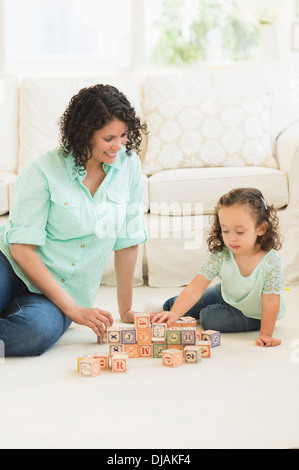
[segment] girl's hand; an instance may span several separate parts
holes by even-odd
[[[113,319],[111,313],[107,311],[97,308],[86,308],[78,306],[69,316],[70,319],[76,323],[86,326],[90,328],[94,331],[97,336],[101,336],[103,337],[108,327],[113,326]]]
[[[151,318],[151,323],[167,323],[167,326],[169,326],[181,317],[175,312],[171,311],[164,311],[159,313],[158,313]]]
[[[278,339],[268,335],[260,335],[256,340],[257,345],[264,347],[262,346],[270,347],[277,346],[281,344],[281,340]]]

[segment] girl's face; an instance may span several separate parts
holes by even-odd
[[[238,255],[251,253],[255,250],[257,237],[263,234],[266,230],[267,226],[266,222],[257,227],[255,219],[250,208],[244,205],[231,205],[233,206],[223,207],[219,210],[218,215],[224,243],[233,253]]]
[[[126,124],[118,119],[115,119],[100,129],[95,131],[90,141],[92,148],[92,159],[96,160],[100,163],[105,163],[110,164],[114,162],[117,156],[117,153],[121,150],[122,146],[126,144],[127,140],[127,134],[128,128]]]

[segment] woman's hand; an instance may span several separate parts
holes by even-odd
[[[92,329],[97,336],[101,336],[103,337],[108,327],[113,326],[113,319],[111,313],[107,311],[97,308],[86,308],[77,306],[69,315],[68,313],[69,318],[77,324],[84,325]]]
[[[257,345],[264,347],[262,346],[270,347],[277,346],[281,344],[281,340],[280,340],[269,335],[259,335],[259,336],[256,340]]]

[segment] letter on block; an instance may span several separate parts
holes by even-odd
[[[183,327],[181,331],[181,341],[183,345],[195,345],[196,341],[196,329],[194,328],[187,327]]]
[[[166,332],[166,339],[167,345],[177,344],[181,344],[181,329],[173,328],[169,328]]]
[[[121,344],[121,331],[122,331],[121,327],[108,327],[107,329],[107,333],[108,343],[111,344]]]
[[[155,340],[166,340],[166,334],[167,324],[165,323],[152,323],[152,339]]]
[[[132,328],[128,328],[126,327],[122,329],[121,334],[121,342],[124,344],[135,344],[137,341],[136,333],[136,329]]]
[[[151,330],[136,330],[137,332],[137,343],[140,344],[150,344],[152,340],[152,335]]]
[[[206,330],[202,332],[201,336],[201,340],[206,340],[211,341],[211,346],[212,348],[220,345],[221,343],[221,336],[219,331],[211,330]]]
[[[101,355],[96,353],[92,356],[100,362],[101,370],[108,370],[109,368],[109,355]]]
[[[80,372],[80,361],[87,358],[91,358],[93,356],[90,354],[80,354],[77,359],[77,371]]]
[[[139,347],[139,353],[140,357],[152,357],[153,351],[153,345],[151,344],[140,344]]]
[[[138,358],[140,357],[139,352],[139,345],[137,344],[124,344],[124,352],[126,352],[127,353],[129,358]]]
[[[196,345],[201,347],[201,357],[204,358],[210,358],[211,356],[211,342],[206,340],[202,340],[204,341],[198,341],[197,340]]]
[[[163,350],[167,349],[166,341],[165,343],[163,343],[159,341],[154,341],[154,339],[152,344],[153,350],[153,358],[162,358],[162,354]]]
[[[148,313],[135,313],[134,316],[134,325],[137,330],[139,329],[148,330],[150,329],[150,314]]]
[[[187,363],[199,363],[201,360],[201,347],[196,345],[191,345],[189,346],[185,346],[184,351],[184,362]]]
[[[100,361],[99,360],[92,357],[84,359],[83,358],[80,362],[80,373],[82,376],[89,377],[93,377],[99,375],[101,371]]]
[[[162,360],[163,364],[169,367],[175,367],[179,366],[183,364],[183,351],[181,350],[171,349],[167,349],[162,352]]]
[[[109,347],[109,355],[112,357],[115,353],[119,353],[124,351],[124,345],[122,344],[110,344]]]
[[[128,355],[126,354],[117,353],[112,357],[111,362],[112,360],[112,372],[127,372],[127,359]]]

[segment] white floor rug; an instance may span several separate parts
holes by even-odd
[[[90,353],[96,351],[106,351],[107,345],[96,345],[94,333],[87,328],[73,325],[55,346],[41,357],[29,358],[8,358],[0,364],[0,449],[35,448],[61,448],[134,449],[290,448],[299,447],[299,309],[299,285],[286,292],[287,316],[277,324],[275,335],[282,339],[282,345],[275,348],[261,348],[255,345],[256,333],[240,334],[223,334],[221,347],[213,348],[211,358],[202,360],[200,364],[184,365],[173,369],[163,366],[161,359],[129,359],[127,374],[115,374],[106,371],[93,378],[83,378],[76,371],[77,356],[81,353]],[[167,298],[177,293],[177,289],[154,289],[144,286],[134,290],[134,310],[141,310],[147,298]],[[115,288],[100,287],[96,305],[112,312],[118,323]]]

